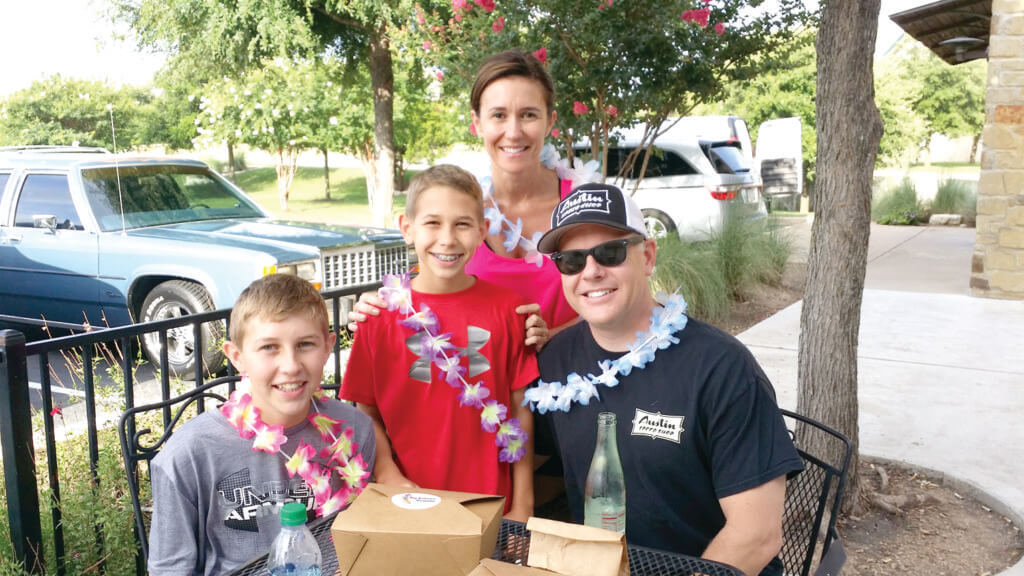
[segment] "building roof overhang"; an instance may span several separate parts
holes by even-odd
[[[944,60],[953,65],[981,58],[986,58],[988,53],[992,7],[992,0],[941,0],[915,8],[890,15],[890,19],[898,25],[908,34],[920,42]]]

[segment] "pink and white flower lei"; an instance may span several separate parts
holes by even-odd
[[[309,422],[317,429],[328,446],[318,453],[315,447],[301,440],[292,455],[286,454],[280,447],[288,440],[281,425],[268,425],[261,420],[259,408],[255,406],[249,393],[237,388],[219,410],[239,432],[240,437],[253,440],[252,450],[272,454],[279,453],[285,459],[285,467],[289,477],[293,477],[297,474],[306,482],[312,491],[317,505],[317,516],[325,516],[342,509],[362,491],[371,473],[361,454],[357,453],[358,445],[354,440],[354,430],[350,427],[343,427],[344,420],[337,420],[320,412],[317,400],[325,400],[327,396],[322,389],[318,389],[312,401],[313,412],[308,416]],[[336,472],[342,481],[342,487],[332,492],[330,478],[332,472]],[[327,461],[322,465],[313,459],[318,457]]]
[[[522,247],[526,253],[524,260],[539,267],[543,265],[544,255],[538,252],[537,245],[543,232],[536,232],[530,237],[524,236],[522,219],[518,218],[514,223],[502,213],[494,196],[493,182],[489,172],[478,177],[483,192],[485,204],[484,217],[489,223],[488,233],[492,235],[503,233],[505,237],[503,244],[508,252],[512,252],[517,246]],[[601,165],[596,161],[583,162],[577,157],[571,165],[567,158],[562,159],[553,145],[547,144],[541,149],[540,160],[546,168],[555,170],[560,180],[571,180],[573,188],[585,183],[597,181],[600,177],[598,170]]]
[[[422,350],[439,370],[447,385],[460,390],[458,400],[460,405],[472,407],[480,410],[481,427],[484,431],[495,434],[495,443],[500,449],[498,459],[502,462],[515,462],[521,459],[525,451],[525,445],[528,435],[522,428],[518,418],[508,418],[509,408],[493,399],[486,400],[492,393],[482,382],[470,383],[465,378],[467,371],[461,360],[466,354],[451,343],[451,333],[440,333],[440,323],[435,313],[422,303],[418,312],[413,307],[410,275],[384,275],[383,287],[378,291],[386,303],[389,311],[398,310],[405,318],[398,320],[402,326],[422,334]]]

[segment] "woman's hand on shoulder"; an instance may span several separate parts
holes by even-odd
[[[363,292],[360,296],[353,308],[348,315],[348,327],[349,331],[355,333],[358,329],[358,325],[366,321],[369,316],[379,316],[380,310],[386,308],[386,304],[382,298],[375,292]]]
[[[526,315],[525,324],[525,345],[529,346],[534,345],[537,351],[540,351],[550,338],[549,331],[545,321],[540,315],[540,304],[532,303],[518,306],[515,310],[517,314]]]

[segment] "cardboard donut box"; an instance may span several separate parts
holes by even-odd
[[[498,496],[391,486],[370,483],[347,509],[339,513],[331,528],[341,576],[628,576],[629,570],[624,535],[615,532],[532,517],[526,527],[531,532],[528,566],[521,566],[491,559],[499,534],[505,498]]]

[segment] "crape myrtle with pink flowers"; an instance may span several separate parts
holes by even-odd
[[[530,52],[547,65],[556,85],[558,119],[551,135],[563,155],[572,155],[571,143],[590,142],[588,158],[604,160],[611,130],[643,122],[656,127],[669,116],[685,115],[697,105],[719,97],[726,82],[752,77],[795,40],[799,32],[815,25],[817,13],[809,11],[802,0],[778,0],[769,4],[758,0],[648,0],[643,2],[616,0],[452,0],[448,3],[418,2],[408,31],[411,42],[436,69],[445,94],[466,102],[473,75],[482,58],[508,48]]]

